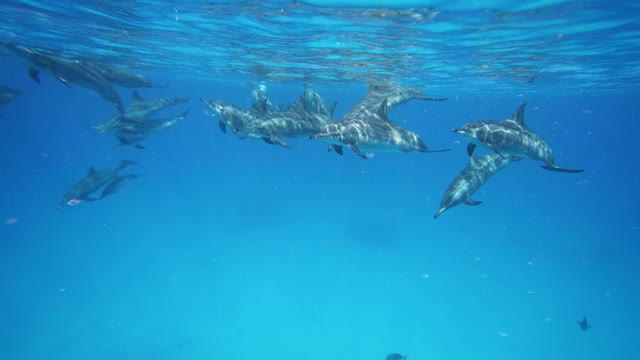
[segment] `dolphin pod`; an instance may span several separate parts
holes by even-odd
[[[286,140],[292,138],[324,139],[330,143],[329,150],[344,155],[343,147],[348,147],[361,158],[368,159],[367,151],[404,152],[442,152],[450,149],[434,150],[430,149],[418,134],[401,126],[389,118],[388,114],[391,109],[412,100],[439,102],[448,99],[428,96],[419,89],[388,84],[370,84],[366,95],[345,113],[342,118],[336,118],[334,112],[337,102],[328,103],[307,84],[297,101],[284,105],[276,105],[266,96],[266,85],[252,86],[252,104],[249,110],[215,99],[200,98],[218,117],[218,126],[223,133],[229,130],[240,139],[258,139],[270,144],[290,148]],[[0,43],[4,48],[28,64],[29,76],[36,82],[40,82],[39,72],[46,72],[67,86],[75,85],[93,91],[114,105],[118,111],[112,118],[94,127],[99,133],[109,133],[115,136],[120,145],[142,148],[141,142],[150,135],[174,126],[186,118],[188,110],[178,115],[157,119],[149,118],[166,108],[191,101],[183,98],[142,98],[135,90],[129,105],[125,107],[114,86],[129,88],[160,88],[168,85],[159,85],[139,74],[89,58],[66,56],[56,51],[8,43]],[[511,118],[505,120],[473,121],[453,130],[469,140],[467,151],[469,158],[467,166],[454,178],[445,191],[434,219],[459,204],[476,205],[482,203],[471,198],[491,177],[511,163],[523,159],[542,161],[544,169],[562,173],[578,173],[585,170],[561,167],[557,165],[551,148],[542,137],[528,127],[524,120],[526,103],[522,103]],[[73,205],[85,201],[94,201],[119,192],[124,183],[139,176],[133,174],[118,175],[119,171],[136,162],[124,161],[118,166],[104,171],[91,171],[66,193],[59,207]],[[23,92],[0,85],[0,106],[12,101]],[[481,156],[474,154],[478,146],[488,149],[492,153]],[[97,198],[91,196],[102,188],[102,194]]]

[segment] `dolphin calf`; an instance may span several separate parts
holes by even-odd
[[[22,91],[18,90],[5,86],[0,85],[0,105],[5,105],[13,101],[14,100],[23,93]]]
[[[100,95],[106,100],[114,104],[120,113],[125,112],[121,99],[108,81],[97,71],[83,62],[76,60],[71,60],[57,56],[51,53],[38,49],[6,43],[2,43],[3,46],[15,55],[26,61],[29,67],[29,74],[32,79],[40,84],[39,71],[46,71],[53,77],[57,79],[67,86],[74,84],[92,91]]]
[[[387,106],[390,110],[394,107],[405,103],[414,99],[432,101],[444,101],[448,99],[444,98],[433,98],[426,95],[418,88],[397,86],[388,84],[380,84],[376,85],[370,85],[366,96],[355,105],[345,114],[344,119],[368,118],[376,111],[385,100],[387,101]]]
[[[95,192],[115,179],[120,171],[128,166],[136,164],[137,162],[127,160],[123,160],[119,165],[113,168],[101,171],[96,171],[92,166],[89,170],[88,174],[82,179],[72,186],[71,188],[64,196],[58,207],[59,208],[76,205],[84,201],[95,201],[96,199],[90,196]]]
[[[470,142],[467,149],[470,156],[473,153],[477,145],[482,145],[503,156],[512,155],[543,161],[547,164],[542,167],[548,170],[569,173],[575,173],[585,171],[561,168],[556,165],[550,146],[537,134],[527,127],[524,121],[524,112],[526,103],[522,103],[511,118],[500,121],[476,121],[465,124],[462,128],[454,129],[454,132],[462,134],[469,138]]]
[[[513,161],[521,160],[521,158],[510,156],[503,156],[499,154],[492,153],[481,157],[474,154],[469,157],[469,163],[454,179],[447,188],[441,200],[439,210],[434,214],[434,219],[438,218],[445,211],[462,203],[469,205],[479,205],[481,202],[473,200],[470,198],[490,177]]]
[[[126,181],[140,177],[139,175],[133,174],[128,174],[126,175],[121,175],[114,178],[108,185],[104,187],[101,193],[100,200],[107,196],[115,194],[119,192]]]
[[[583,315],[582,321],[581,319],[580,321],[579,319],[578,324],[583,331],[587,331],[591,326],[588,322],[587,317]]]
[[[342,156],[343,151],[342,146],[348,146],[359,156],[365,159],[369,158],[361,151],[366,150],[373,150],[395,152],[407,152],[411,151],[428,152],[439,152],[448,150],[430,150],[419,136],[395,123],[388,118],[388,101],[384,100],[376,112],[365,118],[346,118],[341,121],[324,126],[321,132],[311,135],[310,139],[317,139],[321,138],[329,140],[333,145],[328,150],[334,150]]]

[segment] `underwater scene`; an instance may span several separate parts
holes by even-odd
[[[329,1],[4,0],[0,2],[0,264],[0,360],[356,359],[360,360],[639,359],[640,340],[640,156],[635,148],[640,130],[640,3],[633,1],[492,0],[482,1],[375,0]]]

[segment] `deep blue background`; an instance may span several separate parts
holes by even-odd
[[[389,352],[409,353],[411,359],[569,359],[635,359],[640,344],[636,329],[638,309],[640,172],[637,166],[638,94],[605,94],[587,91],[563,95],[532,93],[501,97],[474,93],[444,94],[425,86],[426,94],[449,97],[448,102],[412,102],[394,109],[389,117],[421,135],[431,148],[453,148],[448,153],[380,153],[366,162],[347,150],[342,157],[326,152],[327,144],[303,139],[291,141],[292,150],[222,134],[199,97],[218,99],[240,106],[250,107],[250,85],[246,79],[202,81],[149,74],[158,83],[171,82],[169,89],[140,89],[142,97],[177,96],[190,98],[190,115],[184,122],[145,141],[146,150],[119,147],[111,136],[94,136],[91,128],[114,114],[113,107],[86,89],[68,88],[44,74],[40,86],[29,79],[24,65],[11,57],[0,57],[1,82],[28,92],[0,110],[0,221],[0,359],[55,359],[320,358],[382,359]],[[531,159],[515,163],[501,172],[474,196],[484,203],[477,207],[458,206],[433,221],[443,191],[466,163],[465,141],[450,130],[470,120],[508,118],[522,101],[527,101],[526,122],[553,146],[559,166],[586,169],[582,174],[560,174],[541,170]],[[122,158],[141,162],[125,171],[143,176],[126,184],[122,193],[97,202],[59,210],[55,208],[67,189],[93,166],[100,170],[117,164]],[[347,84],[343,87],[314,86],[329,101],[340,100],[336,112],[339,117],[366,93],[366,84]],[[303,84],[268,84],[268,96],[277,104],[297,99]],[[586,334],[575,323],[584,313],[594,325]],[[130,90],[118,89],[128,103]]]

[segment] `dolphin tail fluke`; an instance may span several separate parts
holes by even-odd
[[[577,173],[584,172],[584,170],[580,169],[570,169],[562,168],[555,166],[545,165],[541,167],[547,170],[552,171],[564,173]]]
[[[482,202],[481,201],[477,201],[470,199],[465,199],[467,200],[463,201],[464,204],[472,206],[476,206],[482,204]]]
[[[223,133],[226,133],[226,125],[221,119],[218,123],[218,126]]]

